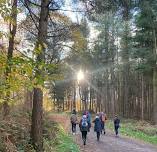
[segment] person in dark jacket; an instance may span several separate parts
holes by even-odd
[[[115,115],[114,122],[114,126],[116,137],[118,136],[118,130],[120,126],[120,120],[117,115]]]
[[[83,115],[81,120],[79,124],[80,130],[82,134],[82,136],[83,144],[86,145],[86,141],[87,137],[88,127],[87,116],[85,115]]]
[[[87,116],[88,128],[88,132],[90,132],[91,124],[91,115],[89,111],[87,111]]]
[[[96,132],[97,136],[97,141],[101,140],[100,139],[100,135],[102,130],[101,121],[99,117],[99,116],[98,114],[95,118],[94,122],[93,120],[94,126],[94,131]]]

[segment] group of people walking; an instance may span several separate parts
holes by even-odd
[[[81,130],[82,136],[83,144],[86,145],[87,133],[90,132],[91,126],[91,115],[89,111],[85,111],[82,116],[81,120],[79,122],[78,119],[77,114],[75,109],[74,109],[71,116],[70,120],[71,120],[72,129],[72,133],[75,134],[76,134],[76,125],[79,124],[80,132]],[[100,112],[96,114],[95,118],[92,122],[94,123],[94,130],[96,133],[97,141],[101,140],[100,139],[100,135],[103,134],[105,135],[106,133],[105,129],[105,125],[107,118],[106,114],[102,112]],[[118,136],[118,131],[120,124],[119,126],[120,122],[120,119],[116,116],[115,115],[114,122],[114,127],[116,136]]]

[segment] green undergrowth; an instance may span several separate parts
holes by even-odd
[[[47,136],[44,140],[44,144],[45,152],[52,152],[50,151],[57,152],[79,152],[79,148],[74,142],[71,136],[66,133],[61,125],[58,124],[53,122],[49,122],[46,127]]]
[[[2,120],[4,119],[0,118],[0,152],[23,152],[27,151],[31,152],[35,152],[35,149],[34,151],[33,147],[30,142],[30,126],[31,128],[30,118],[28,113],[25,113],[21,111],[14,111],[13,113],[12,111],[6,120]]]
[[[120,134],[131,137],[142,140],[149,143],[156,145],[157,145],[157,127],[155,126],[153,126],[146,122],[139,121],[133,120],[121,120],[120,128],[119,131],[120,129]],[[106,124],[107,126],[107,128],[109,128],[113,130],[114,129],[113,126],[113,122],[109,120]]]
[[[0,152],[36,152],[31,144],[30,133],[31,125],[31,121],[30,114],[22,111],[15,111],[10,114],[10,115],[7,120],[3,120],[0,116]],[[49,118],[47,114],[45,115],[44,116],[44,128],[43,132],[44,146],[44,152],[79,152],[79,149],[77,145],[73,142],[72,137],[67,134],[60,125],[54,122]]]
[[[79,152],[79,150],[78,146],[74,143],[72,137],[70,136],[66,133],[65,132],[60,126],[60,132],[59,130],[57,139],[58,143],[56,147],[57,152]]]

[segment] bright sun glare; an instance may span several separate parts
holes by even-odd
[[[79,81],[84,79],[84,73],[80,70],[77,75],[77,80]]]

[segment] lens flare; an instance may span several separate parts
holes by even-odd
[[[77,80],[80,81],[84,79],[84,73],[80,70],[77,75]]]

